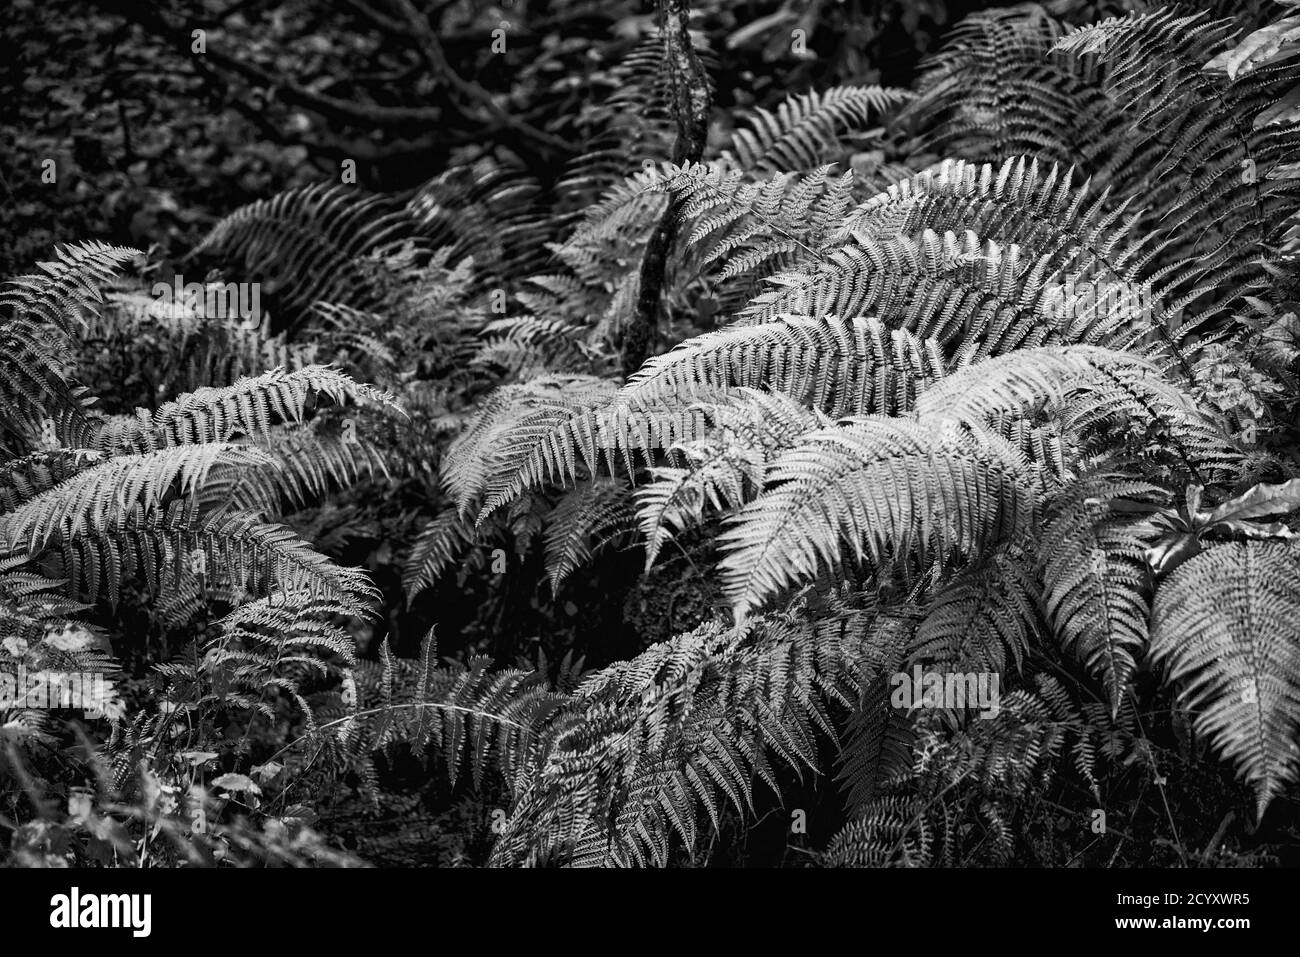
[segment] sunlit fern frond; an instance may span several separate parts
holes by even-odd
[[[73,593],[96,601],[105,588],[110,602],[118,602],[123,582],[139,575],[150,593],[157,594],[188,569],[257,595],[295,589],[314,589],[347,601],[356,615],[368,614],[375,591],[358,570],[337,567],[284,527],[259,523],[250,514],[215,510],[205,515],[197,508],[205,485],[226,473],[264,464],[266,460],[253,447],[208,444],[170,449],[144,455],[116,457],[79,474],[0,517],[5,547],[12,554],[49,555]]]
[[[265,465],[223,476],[207,485],[199,499],[202,507],[216,511],[245,511],[271,520],[288,508],[299,508],[369,478],[391,477],[390,456],[377,446],[347,418],[340,430],[334,422],[324,426],[317,417],[304,425],[273,425],[254,446],[266,457]]]
[[[480,403],[473,419],[448,450],[443,473],[443,483],[462,512],[481,494],[498,470],[498,448],[508,433],[520,427],[521,422],[548,409],[560,410],[552,415],[558,419],[563,411],[606,402],[616,389],[615,384],[595,376],[548,376],[522,383],[507,385],[495,390]]]
[[[1151,253],[1144,248],[1149,240],[1131,238],[1131,213],[1124,202],[1112,201],[1105,189],[1090,194],[1091,180],[1081,180],[1073,167],[1042,164],[1034,157],[1019,155],[993,165],[948,159],[894,185],[859,206],[845,220],[835,237],[841,240],[915,235],[927,229],[939,234],[956,230],[973,232],[978,238],[1004,246],[1018,246],[1022,258],[1032,263],[1045,256],[1064,271],[1059,280],[1101,279],[1119,282],[1135,281]]]
[[[677,445],[670,449],[670,458],[682,457],[685,466],[665,466],[652,468],[652,481],[636,494],[638,524],[646,542],[646,568],[651,566],[665,544],[690,527],[702,521],[706,509],[722,511],[739,507],[763,487],[767,464],[807,432],[830,424],[827,418],[784,394],[754,392],[744,392],[745,399],[733,406],[718,406],[714,412],[717,432],[709,437]]]
[[[329,366],[314,365],[287,372],[280,367],[257,376],[245,377],[226,387],[205,387],[177,398],[152,411],[140,409],[134,417],[119,417],[107,421],[97,437],[95,446],[106,451],[150,451],[188,444],[229,441],[233,436],[268,441],[271,427],[277,423],[302,422],[308,410],[324,397],[337,406],[349,402],[371,404],[397,410],[396,398],[383,391],[359,382]]]
[[[119,523],[138,508],[150,513],[158,511],[174,488],[182,496],[196,497],[214,469],[250,468],[265,463],[265,457],[254,448],[226,443],[209,443],[110,458],[76,474],[48,490],[37,495],[0,519],[0,537],[7,548],[37,553],[57,538],[72,538]]]
[[[1188,410],[1195,406],[1189,397],[1183,397],[1160,377],[1157,367],[1140,355],[1084,345],[1020,349],[1003,356],[974,362],[931,386],[917,399],[916,408],[921,417],[951,417],[966,424],[985,425],[1003,415],[1022,415],[1037,405],[1059,404],[1071,390],[1109,382],[1120,377],[1148,393],[1148,401],[1182,399],[1178,404]]]
[[[1194,476],[1202,470],[1230,472],[1242,456],[1234,441],[1226,434],[1222,423],[1200,411],[1194,399],[1162,374],[1157,366],[1140,355],[1092,346],[1076,345],[1017,350],[1004,356],[975,362],[931,386],[917,398],[917,411],[922,418],[953,419],[970,424],[984,426],[1045,407],[1059,416],[1065,430],[1076,435],[1122,420],[1161,431],[1184,467]]]
[[[865,417],[812,433],[773,463],[768,476],[769,489],[733,517],[719,541],[727,554],[719,568],[725,592],[741,617],[787,586],[815,576],[818,570],[855,560],[877,566],[914,555],[942,558],[956,554],[978,554],[983,548],[1026,532],[1035,512],[1034,495],[1024,480],[1028,466],[1008,445],[988,435],[901,419]]]
[[[47,324],[66,336],[73,336],[83,320],[86,311],[94,312],[103,300],[101,289],[115,278],[122,265],[142,255],[138,250],[95,241],[55,246],[56,260],[37,264],[43,273],[17,277],[8,281],[0,295],[0,310],[15,318],[21,318],[34,325]]]
[[[833,316],[821,318],[791,315],[765,323],[714,332],[686,341],[667,353],[650,359],[619,394],[628,401],[643,402],[692,393],[702,387],[711,391],[733,387],[761,388],[784,394],[831,417],[868,413],[895,414],[910,411],[918,391],[943,374],[944,360],[937,344],[887,327],[874,318],[839,319]]]
[[[739,316],[740,325],[766,321],[783,312],[848,316],[870,312],[891,328],[906,329],[922,339],[936,338],[945,354],[971,359],[1000,355],[1016,349],[1065,342],[1130,342],[1138,336],[1136,308],[1128,308],[1115,297],[1087,300],[1067,294],[1073,288],[1075,269],[1063,258],[1048,253],[1031,260],[1018,245],[1001,246],[970,231],[937,233],[926,228],[917,236],[857,237],[856,241],[841,246],[813,269],[782,273],[771,280],[774,288],[755,297]]]
[[[499,390],[449,453],[450,467],[443,480],[465,509],[478,501],[480,522],[530,489],[549,483],[571,485],[583,475],[594,476],[603,468],[609,473],[635,474],[639,466],[652,466],[655,454],[665,452],[675,444],[700,438],[710,430],[710,405],[702,396],[672,396],[648,402],[622,400],[611,382],[596,378],[552,377]],[[720,393],[711,397],[714,405],[737,400]]]

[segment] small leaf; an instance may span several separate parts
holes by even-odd
[[[1202,547],[1196,534],[1189,532],[1183,532],[1164,537],[1146,551],[1146,559],[1153,573],[1158,577],[1167,575],[1180,565],[1200,552]]]
[[[1216,56],[1205,65],[1204,72],[1225,73],[1230,80],[1234,80],[1274,60],[1295,54],[1300,40],[1300,17],[1290,17],[1269,25],[1250,34],[1233,48]]]
[[[265,783],[272,779],[279,774],[283,767],[281,763],[270,761],[265,764],[256,766],[252,768],[252,773],[260,782]]]
[[[207,763],[215,759],[219,756],[217,753],[208,751],[183,751],[178,755],[192,766],[199,766]]]
[[[212,782],[213,786],[234,792],[246,792],[254,794],[261,794],[261,789],[252,779],[245,775],[233,773],[227,773],[219,777]]]
[[[1276,124],[1290,124],[1300,121],[1300,86],[1294,88],[1276,103],[1259,114],[1254,120],[1253,128],[1257,129]],[[1297,166],[1293,163],[1281,164],[1269,172],[1267,179],[1290,178],[1279,173],[1279,170]]]
[[[1212,524],[1232,520],[1248,519],[1288,513],[1300,507],[1300,479],[1294,479],[1278,484],[1258,484],[1242,494],[1219,505],[1204,518],[1205,522]]]

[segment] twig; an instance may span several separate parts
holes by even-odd
[[[417,10],[411,0],[393,0],[395,6],[401,11],[422,55],[436,77],[447,83],[453,90],[464,98],[482,106],[500,122],[539,143],[567,153],[571,151],[571,144],[560,138],[547,133],[516,117],[512,116],[498,104],[487,90],[477,84],[462,78],[452,69],[427,18]]]

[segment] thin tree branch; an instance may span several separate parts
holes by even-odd
[[[422,55],[435,76],[449,85],[451,89],[465,99],[482,106],[502,124],[539,143],[567,153],[571,151],[571,144],[507,113],[484,88],[459,76],[451,67],[427,18],[417,10],[411,0],[393,0],[394,4],[402,13]]]

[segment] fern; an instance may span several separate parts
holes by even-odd
[[[102,300],[99,284],[111,278],[122,264],[140,255],[136,250],[100,243],[85,243],[56,248],[57,261],[40,264],[45,273],[8,281],[0,292],[0,383],[0,429],[22,439],[29,448],[48,426],[56,443],[69,445],[82,437],[86,418],[85,406],[60,357],[71,335]]]
[[[1197,732],[1206,735],[1254,789],[1259,816],[1297,773],[1296,733],[1300,715],[1300,691],[1296,681],[1300,636],[1296,635],[1297,566],[1294,551],[1285,544],[1242,542],[1220,544],[1189,560],[1176,571],[1157,593],[1151,628],[1151,658],[1178,687],[1181,700],[1193,711]]]
[[[1023,485],[1024,463],[1005,446],[972,433],[877,417],[864,417],[847,426],[815,432],[773,463],[767,480],[772,488],[739,512],[720,540],[727,554],[720,566],[724,587],[740,617],[785,586],[851,557],[877,567],[917,555],[945,561],[958,554],[974,554],[1003,538],[1014,537],[1029,526],[1034,512],[1033,496]]]
[[[909,99],[905,91],[872,87],[834,87],[821,94],[814,92],[790,97],[773,112],[759,108],[746,119],[752,129],[737,130],[730,150],[739,168],[755,171],[794,171],[812,168],[824,162],[823,158],[837,146],[842,132],[865,126],[871,114],[888,113]]]

